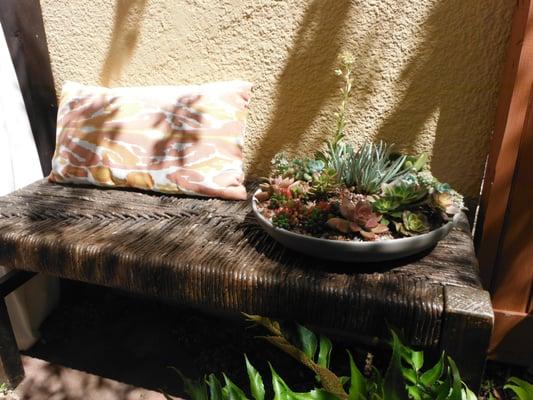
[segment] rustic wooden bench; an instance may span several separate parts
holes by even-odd
[[[493,315],[488,293],[482,290],[467,219],[463,215],[457,227],[430,252],[403,260],[378,264],[349,264],[329,262],[304,256],[286,249],[275,242],[255,223],[248,203],[150,194],[138,192],[58,185],[42,180],[0,199],[0,264],[12,269],[36,272],[126,290],[134,293],[183,304],[204,307],[212,310],[244,312],[285,319],[352,334],[360,338],[386,338],[389,325],[400,328],[410,344],[436,352],[445,349],[458,363],[466,381],[475,387],[479,386],[493,321]],[[0,364],[4,380],[15,386],[24,374],[4,306],[0,308]],[[17,285],[9,284],[7,292]]]

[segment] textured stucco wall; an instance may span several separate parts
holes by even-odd
[[[242,78],[256,83],[245,147],[246,163],[250,172],[264,173],[273,154],[282,149],[298,154],[312,153],[332,131],[332,112],[339,85],[333,72],[339,52],[349,49],[356,57],[355,92],[350,111],[350,138],[356,142],[378,137],[395,143],[405,150],[429,151],[434,174],[470,196],[477,196],[493,121],[502,63],[515,0],[257,0],[251,1],[229,0],[41,0],[56,86],[68,79],[94,84],[125,85],[175,84]]]

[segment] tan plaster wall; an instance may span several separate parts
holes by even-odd
[[[332,113],[339,83],[333,73],[339,51],[348,50],[356,55],[355,92],[350,111],[350,138],[353,142],[381,138],[408,150],[430,152],[434,174],[470,196],[477,196],[492,127],[502,64],[515,0],[241,0],[41,0],[55,80],[58,87],[67,79],[94,84],[125,85],[177,84],[243,78],[256,83],[246,140],[245,154],[248,172],[264,173],[273,154],[282,149],[298,154],[313,153],[332,132]]]

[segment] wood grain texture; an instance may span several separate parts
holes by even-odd
[[[435,347],[439,345],[443,309],[442,294],[444,285],[464,286],[477,290],[481,289],[473,247],[465,216],[456,229],[431,252],[407,259],[375,265],[334,263],[307,257],[290,251],[273,241],[257,224],[251,213],[249,203],[148,194],[138,192],[57,185],[43,180],[0,199],[0,264],[13,268],[22,268],[66,278],[118,288],[183,304],[189,304],[217,310],[241,311],[274,317],[295,319],[303,323],[356,332],[362,335],[386,337],[387,331],[386,322],[405,329],[407,338],[412,344],[427,347]]]

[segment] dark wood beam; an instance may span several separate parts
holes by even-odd
[[[16,71],[33,133],[38,150],[43,174],[47,176],[51,169],[51,160],[55,145],[55,132],[57,109],[57,101],[41,10],[40,2],[35,0],[1,0],[0,5],[0,19],[6,38],[7,43]]]

